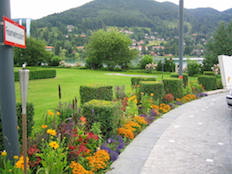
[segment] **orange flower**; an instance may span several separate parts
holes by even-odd
[[[132,129],[122,128],[118,128],[118,134],[130,139],[134,139],[134,134]]]
[[[154,93],[151,93],[150,96],[154,96]]]
[[[87,120],[86,117],[82,116],[81,115],[80,120],[83,124],[85,124]]]
[[[53,112],[50,110],[48,110],[47,114],[50,116],[54,116],[54,112]]]
[[[24,158],[22,155],[16,163],[15,162],[15,167],[18,168],[22,169],[23,171],[24,169]],[[27,167],[29,167],[28,162],[29,162],[29,158],[27,156],[26,160],[27,162]]]
[[[49,126],[46,125],[41,125],[41,128],[45,129]]]

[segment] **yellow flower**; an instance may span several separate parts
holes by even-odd
[[[59,145],[57,142],[53,141],[49,143],[49,146],[55,149],[56,149],[60,146]]]
[[[62,114],[60,112],[56,112],[56,115],[60,116]]]
[[[22,155],[16,163],[15,162],[15,167],[18,168],[22,169],[23,171],[24,169],[24,158]],[[27,158],[26,162],[27,160],[27,167],[29,167],[28,162],[29,162],[29,158],[27,156],[26,160]]]
[[[54,112],[53,112],[50,110],[48,110],[47,114],[50,116],[54,116]]]
[[[154,96],[154,93],[151,93],[150,96]]]
[[[16,159],[20,158],[16,155],[12,157],[15,159]]]
[[[2,153],[1,151],[1,156],[6,156],[7,154],[6,150],[5,152],[4,150]]]
[[[45,129],[49,126],[46,125],[41,125],[42,128]]]
[[[47,133],[51,135],[56,136],[57,132],[56,134],[56,130],[50,129],[49,130],[48,128]]]

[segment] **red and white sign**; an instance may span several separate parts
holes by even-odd
[[[4,43],[5,45],[9,45],[22,48],[26,48],[26,42],[25,31],[25,27],[6,17],[3,17],[4,29]]]

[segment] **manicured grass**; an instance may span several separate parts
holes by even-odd
[[[79,89],[80,85],[93,84],[104,84],[116,86],[119,85],[125,85],[127,94],[132,92],[131,87],[131,83],[130,81],[131,77],[124,76],[108,75],[105,74],[109,73],[117,73],[115,72],[89,70],[73,69],[57,68],[57,77],[54,79],[32,80],[29,82],[28,101],[33,103],[35,110],[35,114],[34,119],[35,123],[35,127],[37,127],[44,123],[44,116],[47,112],[47,110],[51,109],[55,109],[58,105],[59,100],[58,99],[58,85],[62,86],[61,87],[62,93],[62,102],[71,102],[76,96],[79,100]],[[20,101],[19,86],[19,82],[15,82],[16,90],[16,97],[18,103]],[[128,74],[153,75],[153,74],[140,73],[130,72],[117,72],[119,73]],[[158,80],[161,80],[161,74],[155,74]],[[169,76],[169,73],[164,73],[164,78]]]
[[[75,97],[79,98],[79,89],[80,85],[93,84],[104,84],[116,86],[117,85],[126,85],[126,92],[131,92],[130,83],[130,77],[119,76],[111,75],[106,75],[106,73],[111,73],[113,72],[99,71],[88,70],[72,69],[67,69],[57,68],[57,77],[54,79],[32,80],[29,82],[28,101],[33,103],[35,110],[35,114],[34,118],[35,122],[35,128],[43,123],[43,115],[46,114],[47,110],[56,108],[58,104],[58,85],[61,84],[62,96],[62,102],[70,102]],[[16,90],[16,97],[18,102],[20,101],[19,86],[19,82],[15,82]]]

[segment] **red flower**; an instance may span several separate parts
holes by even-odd
[[[87,139],[91,139],[98,140],[99,139],[98,135],[93,134],[95,133],[90,132],[88,133],[87,134]]]
[[[73,150],[77,147],[73,146],[69,146],[70,151],[71,150]]]
[[[31,156],[41,151],[37,148],[37,145],[32,145],[28,150],[28,155]]]

